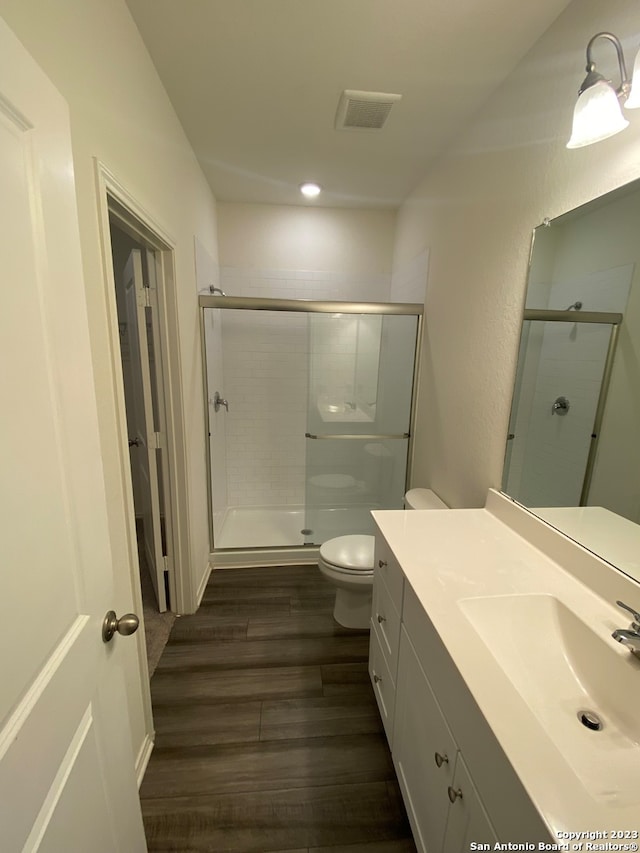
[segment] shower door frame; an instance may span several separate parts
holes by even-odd
[[[609,340],[596,408],[581,490],[579,506],[585,506],[587,502],[595,465],[597,451],[613,367],[619,334],[620,326],[623,321],[623,314],[618,312],[595,312],[567,310],[525,308],[523,315],[523,323],[529,321],[560,323],[611,325]],[[505,467],[503,467],[502,484],[503,491],[506,461],[509,457],[510,442],[515,436],[510,431],[507,438],[505,454]],[[513,416],[513,406],[518,391],[514,385],[510,414],[510,423]]]
[[[318,546],[269,546],[215,550],[213,520],[212,470],[210,444],[211,427],[208,401],[209,389],[205,339],[205,308],[286,312],[304,314],[327,313],[417,316],[417,322],[407,454],[407,463],[405,479],[405,490],[410,487],[413,464],[415,423],[417,406],[417,390],[419,386],[424,309],[424,305],[419,303],[352,302],[231,296],[211,294],[199,294],[201,348],[203,364],[203,385],[205,410],[207,491],[209,530],[209,548],[212,559],[215,554],[239,554],[278,552],[303,553],[310,556],[318,553]]]

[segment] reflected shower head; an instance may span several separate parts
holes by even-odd
[[[581,301],[577,301],[572,304],[566,309],[564,309],[568,311],[573,309],[577,311],[581,309],[583,304]]]

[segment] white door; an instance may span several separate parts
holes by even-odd
[[[152,310],[149,287],[145,286],[141,251],[133,250],[128,259],[124,274],[124,281],[132,374],[133,390],[133,422],[135,426],[135,436],[129,439],[135,443],[130,445],[131,463],[137,470],[137,476],[132,479],[138,484],[138,504],[142,511],[144,551],[160,612],[166,611],[167,607],[164,577],[164,554],[161,530],[161,518],[157,455],[161,445],[161,431],[155,427],[159,416],[159,406],[156,392],[155,409],[152,387],[151,361],[152,355],[149,346],[149,330],[153,339]]]
[[[117,645],[135,641],[119,635],[105,645],[100,627],[113,601],[113,576],[81,260],[67,108],[64,101],[4,23],[0,20],[0,263],[2,274],[0,305],[0,517],[2,549],[0,604],[0,848],[7,853],[38,850],[44,853],[137,853],[146,849],[134,771],[132,748]]]

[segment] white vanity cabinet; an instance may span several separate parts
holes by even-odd
[[[442,849],[444,853],[459,853],[469,851],[471,843],[480,844],[489,844],[493,850],[498,839],[471,778],[462,755],[459,752],[456,763],[456,769],[450,798],[451,802],[448,814],[447,826]]]
[[[496,842],[496,836],[472,782],[455,740],[443,715],[404,626],[400,640],[393,747],[393,760],[418,849],[422,853],[435,853],[441,851],[456,853],[468,850],[470,841]]]
[[[471,695],[428,616],[428,608],[418,598],[384,536],[376,534],[376,562],[372,610],[369,671],[416,844],[420,853],[468,853],[471,842],[491,844],[491,850],[496,842],[550,841],[536,811]]]
[[[401,568],[383,537],[376,537],[375,570],[372,604],[369,669],[376,699],[389,743],[393,741],[393,724],[396,690],[397,671],[404,578]]]

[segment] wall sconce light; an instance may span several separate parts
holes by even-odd
[[[633,82],[629,81],[621,43],[615,35],[607,32],[599,32],[591,38],[586,49],[587,75],[580,87],[574,111],[572,134],[566,148],[578,148],[600,141],[614,135],[627,127],[629,123],[622,113],[620,102],[628,109],[640,107],[640,52],[636,58],[634,67]],[[592,49],[596,40],[601,38],[606,39],[614,45],[617,53],[621,81],[617,89],[597,71],[592,56]]]

